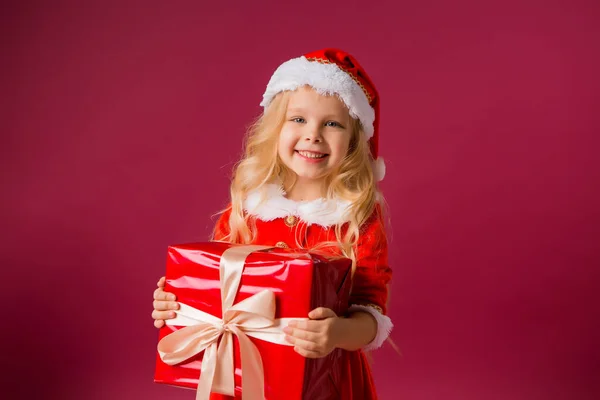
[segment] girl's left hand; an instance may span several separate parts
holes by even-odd
[[[334,350],[340,342],[342,338],[342,318],[338,318],[334,311],[328,308],[320,307],[308,313],[309,321],[292,321],[283,330],[286,335],[286,339],[289,343],[294,344],[294,350],[303,356],[309,358],[319,358],[324,357]]]

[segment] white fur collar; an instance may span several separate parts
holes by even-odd
[[[349,201],[338,199],[329,200],[322,198],[310,201],[296,201],[285,198],[285,193],[281,186],[274,184],[268,184],[263,186],[263,190],[258,189],[249,193],[244,203],[244,209],[250,214],[264,221],[271,221],[278,218],[282,218],[293,215],[297,217],[308,225],[316,224],[327,228],[331,226],[347,222],[350,220],[348,212],[351,204]]]

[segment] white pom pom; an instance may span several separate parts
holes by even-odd
[[[382,157],[380,157],[373,161],[372,166],[374,177],[377,182],[381,181],[385,178],[386,168],[384,160]]]

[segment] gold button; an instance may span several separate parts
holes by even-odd
[[[298,218],[297,217],[293,215],[288,215],[284,220],[285,224],[289,227],[293,227],[297,224],[298,220]]]
[[[281,242],[277,242],[275,246],[279,248],[289,248],[289,247],[285,242],[279,241]]]

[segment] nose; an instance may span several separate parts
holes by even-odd
[[[321,127],[319,126],[307,126],[306,129],[304,136],[306,142],[307,141],[311,142],[318,143],[322,142],[323,138],[322,137]]]

